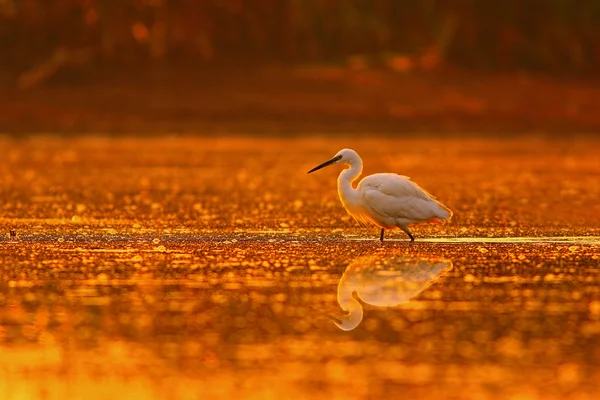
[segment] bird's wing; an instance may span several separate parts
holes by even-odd
[[[418,221],[422,221],[430,219],[436,216],[432,209],[432,203],[435,204],[431,199],[425,200],[421,198],[413,197],[395,197],[382,192],[377,189],[366,189],[361,193],[365,204],[368,210],[381,217],[401,218]]]
[[[410,177],[391,173],[381,173],[368,176],[360,182],[360,186],[367,186],[371,188],[376,189],[388,195],[396,197],[411,197],[420,198],[426,200],[436,198],[409,178]]]
[[[426,220],[440,216],[442,206],[427,192],[421,188],[407,177],[394,174],[378,174],[367,177],[361,181],[359,186],[361,195],[364,203],[368,210],[383,217],[402,218],[413,220]]]

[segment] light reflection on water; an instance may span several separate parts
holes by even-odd
[[[557,236],[547,237],[541,236],[539,237],[452,237],[420,238],[417,242],[434,243],[453,243],[457,244],[468,243],[512,243],[517,244],[521,243],[538,244],[550,243],[559,244],[564,243],[587,244],[591,244],[600,245],[600,236]],[[350,237],[351,240],[362,241],[373,241],[373,238],[359,237]],[[391,238],[385,240],[392,242],[410,242],[405,239],[397,239]]]
[[[456,243],[351,241],[341,237],[325,241],[287,236],[278,241],[248,235],[244,240],[206,240],[186,234],[152,235],[121,235],[117,241],[104,241],[93,235],[90,240],[64,233],[62,242],[42,235],[38,243],[32,234],[19,243],[0,243],[4,261],[0,268],[4,281],[0,286],[0,334],[1,338],[0,387],[9,399],[40,399],[48,386],[56,395],[47,399],[106,399],[116,392],[133,399],[176,399],[208,393],[223,398],[283,398],[292,387],[295,398],[364,398],[402,387],[418,399],[450,393],[460,395],[465,384],[474,387],[472,398],[497,399],[496,390],[516,394],[535,390],[534,399],[558,398],[539,392],[548,379],[562,379],[554,387],[562,390],[593,380],[600,320],[598,245],[565,243]],[[337,300],[343,305],[352,291],[364,305],[364,320],[352,319],[352,331],[342,332],[330,322],[315,315],[315,309],[333,312]]]
[[[338,284],[337,301],[342,309],[347,314],[329,317],[340,329],[347,331],[355,329],[363,319],[363,307],[354,295],[367,304],[379,307],[392,307],[408,301],[415,297],[435,281],[445,271],[449,270],[452,266],[452,262],[448,260],[439,260],[413,257],[401,255],[394,256],[372,255],[357,258],[346,269]]]
[[[285,140],[193,139],[80,138],[76,140],[31,138],[20,141],[0,139],[0,148],[21,154],[0,164],[0,399],[174,399],[222,398],[251,399],[352,399],[405,397],[419,399],[595,399],[600,378],[600,235],[598,139],[585,142],[528,140],[448,140],[438,147],[430,139],[354,140],[351,146],[360,151],[371,173],[387,171],[407,174],[433,191],[457,212],[451,223],[442,227],[415,226],[415,244],[392,232],[383,245],[377,241],[379,232],[357,227],[342,209],[335,188],[335,170],[307,180],[305,172],[316,160],[350,144],[343,138],[315,142],[304,139]],[[315,311],[342,314],[335,295],[341,279],[352,278],[351,262],[370,259],[453,260],[436,281],[434,265],[422,273],[435,283],[421,291],[408,289],[400,268],[391,274],[396,285],[387,300],[378,301],[370,291],[355,290],[364,310],[362,322],[345,333]],[[67,150],[78,158],[57,162],[55,156]],[[382,277],[369,272],[366,281]]]

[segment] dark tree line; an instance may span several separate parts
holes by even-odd
[[[0,0],[0,44],[2,51],[0,68],[11,70],[54,68],[65,63],[87,63],[130,64],[167,61],[190,60],[207,63],[264,62],[304,63],[309,62],[346,62],[357,59],[364,63],[378,65],[399,57],[429,57],[434,68],[440,61],[467,68],[524,69],[573,73],[597,71],[600,66],[600,0],[516,0],[494,1],[468,0]]]

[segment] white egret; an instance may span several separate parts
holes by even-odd
[[[378,173],[363,178],[355,189],[352,184],[362,173],[363,163],[358,154],[352,149],[343,149],[332,158],[307,172],[310,173],[333,164],[344,164],[350,167],[341,172],[338,178],[338,193],[344,207],[351,216],[360,223],[375,225],[381,228],[380,239],[383,243],[385,229],[401,228],[414,242],[414,238],[409,229],[409,225],[426,222],[441,223],[451,218],[453,214],[449,208],[436,200],[432,195],[415,183],[408,177],[391,173]]]
[[[452,268],[452,261],[441,259],[437,260],[412,257],[400,256],[387,257],[369,256],[360,257],[349,265],[340,280],[338,285],[337,300],[340,306],[348,314],[340,316],[327,315],[340,329],[348,331],[357,327],[363,319],[363,309],[361,303],[355,298],[354,294],[364,302],[368,304],[380,307],[392,307],[408,301],[415,297],[427,288],[443,273]]]

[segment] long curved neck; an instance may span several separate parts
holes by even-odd
[[[338,303],[342,309],[346,312],[352,312],[363,308],[354,296],[355,289],[352,287],[341,282],[340,286],[338,288],[337,299]]]
[[[356,190],[353,186],[353,182],[361,175],[362,171],[362,160],[358,159],[357,163],[350,164],[350,168],[343,170],[340,174],[338,178],[338,192],[342,200],[345,204],[350,203],[354,203],[357,199],[358,193],[357,195]]]
[[[338,302],[341,307],[347,314],[332,319],[340,329],[347,331],[355,328],[359,325],[363,318],[363,308],[359,301],[353,297],[353,290],[344,290],[343,288],[341,292],[338,288]]]

